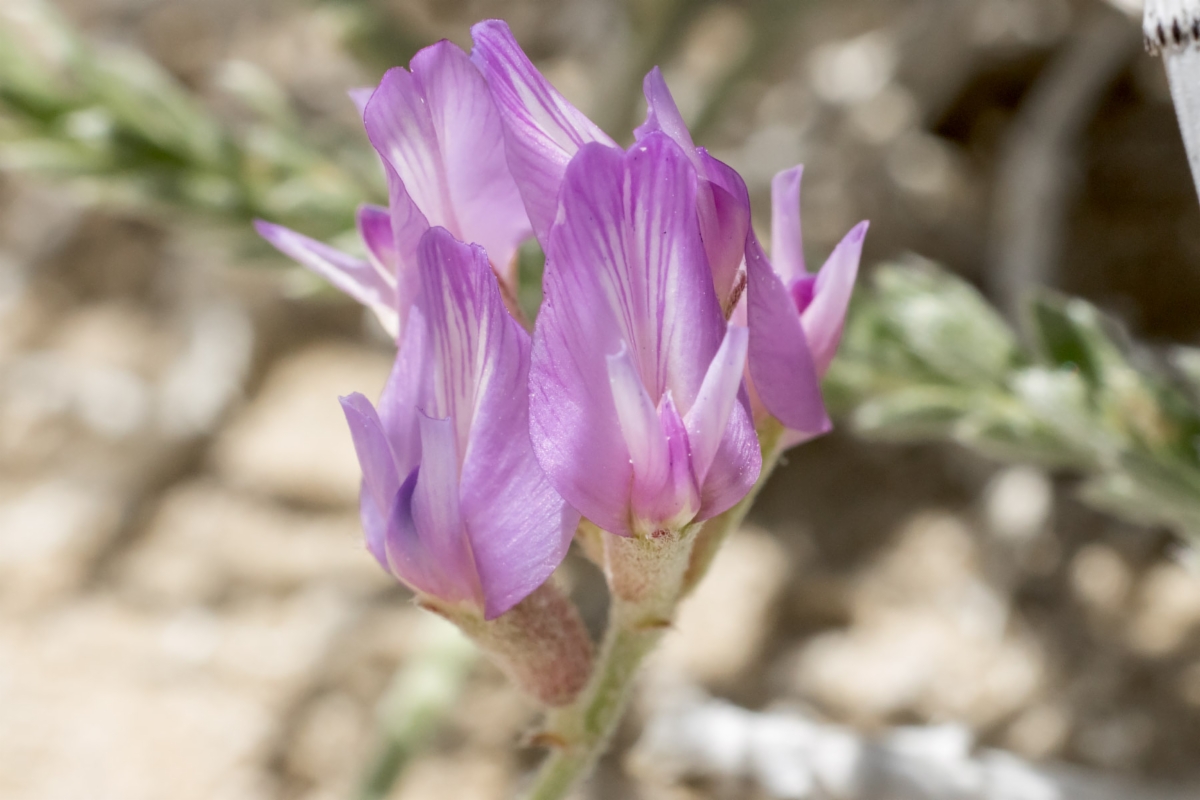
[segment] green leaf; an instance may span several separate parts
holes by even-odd
[[[1118,374],[1133,371],[1122,350],[1114,340],[1116,324],[1104,317],[1092,304],[1078,298],[1068,298],[1043,290],[1032,299],[1028,316],[1035,346],[1040,356],[1046,361],[1056,366],[1077,370],[1093,388],[1102,388]]]
[[[893,336],[930,371],[952,383],[975,386],[999,385],[1020,356],[1016,341],[1008,326],[973,287],[961,279],[926,261],[910,258],[905,264],[884,266],[875,275],[879,312]]]
[[[857,431],[870,436],[901,440],[948,437],[957,423],[973,406],[973,393],[945,387],[918,386],[894,391],[868,400],[860,405],[853,414],[852,421]]]
[[[1064,438],[1053,427],[1046,424],[1016,403],[1008,401],[1001,403],[981,404],[981,408],[964,418],[954,429],[954,439],[961,444],[986,456],[1003,462],[1034,463],[1053,469],[1087,469],[1093,466],[1092,454]]]
[[[1144,525],[1163,525],[1171,527],[1191,538],[1193,542],[1200,543],[1200,495],[1179,475],[1171,475],[1159,469],[1146,469],[1146,465],[1096,475],[1080,488],[1080,498],[1091,505],[1125,519]]]

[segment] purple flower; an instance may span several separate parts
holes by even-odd
[[[535,451],[552,484],[564,498],[597,525],[617,534],[652,535],[706,519],[731,507],[747,493],[759,476],[761,457],[742,382],[748,342],[746,329],[727,326],[714,288],[697,217],[698,178],[688,155],[664,133],[648,133],[628,152],[598,143],[584,144],[566,168],[554,225],[548,235],[545,298],[535,331],[530,387],[530,422]]]
[[[474,46],[471,57],[487,80],[503,121],[509,162],[539,240],[545,248],[558,206],[558,194],[569,162],[582,146],[593,141],[616,147],[615,142],[569,102],[538,72],[520,47],[506,23],[490,19],[472,27]],[[653,132],[665,133],[685,150],[700,179],[697,189],[697,208],[703,238],[719,299],[724,305],[733,292],[750,222],[750,203],[744,183],[735,171],[694,145],[657,66],[645,77],[644,90],[649,109],[646,122],[634,132],[639,141]]]
[[[736,171],[695,145],[657,67],[646,76],[643,87],[648,107],[647,121],[634,132],[639,142],[655,135],[673,139],[691,164],[697,177],[695,214],[718,306],[736,326],[750,325],[749,356],[750,392],[756,403],[791,429],[812,437],[831,427],[820,395],[819,376],[832,356],[838,336],[830,336],[829,310],[841,300],[840,278],[837,293],[820,288],[826,299],[814,304],[813,323],[803,323],[754,238],[750,225],[750,202],[746,185]],[[503,120],[509,163],[538,237],[547,252],[553,247],[549,239],[568,162],[589,141],[612,145],[612,140],[562,97],[530,63],[504,22],[492,20],[477,24],[472,30],[475,44],[471,58],[485,76]],[[806,335],[817,335],[821,353],[811,352]]]
[[[531,232],[519,191],[507,167],[501,121],[485,81],[462,50],[446,40],[419,51],[406,71],[402,66],[388,71],[368,99],[364,90],[354,90],[351,97],[361,109],[369,139],[381,157],[388,181],[389,207],[364,206],[358,214],[358,227],[368,254],[367,260],[357,259],[287,229],[264,222],[256,223],[260,234],[282,251],[376,311],[385,327],[395,335],[405,329],[408,312],[419,291],[417,252],[422,236],[432,226],[443,227],[460,240],[482,245],[509,298],[515,289],[514,258],[517,247]]]
[[[728,317],[750,326],[749,367],[751,397],[760,414],[769,412],[789,429],[784,444],[792,444],[828,431],[832,427],[820,396],[819,380],[826,373],[836,351],[855,279],[867,223],[860,223],[842,240],[818,275],[811,275],[805,270],[800,225],[799,189],[802,166],[779,173],[772,182],[772,248],[773,270],[750,227],[750,206],[747,188],[735,170],[694,145],[659,70],[655,67],[645,78],[644,91],[648,107],[647,121],[635,132],[639,139],[652,131],[663,131],[686,150],[701,177],[698,204],[699,220],[718,296]],[[738,272],[745,258],[747,296],[741,296]]]
[[[868,222],[858,223],[834,250],[818,274],[812,275],[805,269],[800,222],[800,184],[803,168],[797,167],[777,174],[772,183],[772,267],[752,231],[746,242],[748,289],[747,317],[751,331],[750,368],[754,392],[765,408],[789,429],[786,444],[793,444],[829,429],[830,424],[822,407],[819,415],[813,413],[820,388],[814,383],[827,372],[838,346],[851,293],[853,289]]]
[[[580,517],[559,498],[538,466],[528,434],[529,335],[506,310],[484,248],[459,242],[444,228],[433,227],[422,236],[416,254],[420,288],[407,323],[395,366],[377,410],[358,393],[342,399],[364,475],[361,508],[368,548],[385,568],[420,594],[446,604],[477,608],[490,620],[510,609],[545,581],[564,557]]]
[[[846,314],[857,275],[864,239],[869,225],[867,221],[859,222],[839,243],[816,275],[807,272],[803,253],[800,216],[800,189],[803,167],[799,166],[776,174],[772,182],[772,263],[783,284],[794,300],[819,374],[823,376],[827,372],[840,342]]]

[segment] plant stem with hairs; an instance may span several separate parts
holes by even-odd
[[[526,800],[560,800],[587,776],[606,750],[628,704],[640,666],[661,640],[673,621],[678,604],[704,576],[725,537],[741,523],[778,460],[782,428],[772,419],[759,429],[764,464],[758,482],[745,499],[721,515],[679,533],[676,539],[664,540],[617,537],[603,532],[603,564],[612,592],[608,626],[590,683],[571,706],[552,712],[538,741],[553,748],[525,796]]]

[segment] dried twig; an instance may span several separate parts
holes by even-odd
[[[1067,206],[1076,180],[1082,137],[1110,85],[1137,52],[1138,38],[1135,26],[1125,16],[1100,7],[1084,24],[1038,79],[1023,104],[1009,134],[998,163],[991,236],[992,261],[991,280],[992,296],[1011,319],[1016,319],[1024,294],[1033,286],[1052,285],[1061,246]]]

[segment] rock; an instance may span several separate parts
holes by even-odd
[[[0,483],[0,608],[25,608],[62,598],[78,587],[94,557],[116,532],[120,520],[121,504],[110,492],[76,481],[60,478],[32,483]]]
[[[1032,706],[1021,712],[1007,729],[1004,735],[1005,747],[1033,760],[1043,760],[1058,754],[1066,743],[1071,731],[1071,719],[1067,709],[1055,703],[1043,703]]]
[[[252,586],[274,592],[291,591],[307,585],[328,584],[358,594],[384,589],[394,583],[364,547],[359,518],[355,511],[309,514],[286,509],[273,502],[227,490],[203,479],[176,487],[164,497],[144,536],[117,564],[123,593],[139,601],[159,607],[180,607],[212,601],[232,586]]]
[[[337,397],[357,391],[376,401],[391,367],[391,359],[383,353],[340,344],[322,344],[307,348],[280,361],[270,372],[257,396],[222,434],[214,449],[214,461],[219,474],[237,486],[304,504],[356,506],[361,473]]]
[[[1053,485],[1045,472],[1031,467],[1020,466],[1003,469],[990,481],[985,491],[984,504],[984,513],[991,532],[1002,540],[1018,545],[1028,542],[1042,533],[1053,512],[1054,504]]]
[[[511,768],[500,759],[483,754],[473,753],[459,753],[452,757],[428,756],[419,759],[410,766],[389,796],[389,800],[445,800],[450,797],[456,800],[492,800],[506,796],[513,784]]]
[[[334,691],[322,695],[308,705],[297,725],[298,729],[289,747],[287,761],[289,772],[322,787],[323,791],[332,797],[346,798],[352,796],[363,765],[370,753],[368,734],[374,725],[368,710],[344,692]]]
[[[254,337],[253,325],[245,309],[235,302],[213,301],[189,309],[187,323],[188,333],[186,345],[163,373],[158,384],[158,422],[164,432],[172,436],[194,436],[210,432],[236,397],[240,396],[250,366]]]
[[[163,656],[157,641],[163,620],[104,601],[90,601],[36,621],[0,621],[0,762],[0,795],[11,800],[42,800],[46,798],[119,798],[123,800],[212,800],[260,800],[273,794],[264,763],[278,711],[261,691],[214,680],[211,674]]]
[[[1146,712],[1136,710],[1098,717],[1078,726],[1075,744],[1081,755],[1095,765],[1112,770],[1131,770],[1153,743],[1156,720]]]
[[[1072,559],[1069,572],[1070,586],[1077,599],[1091,612],[1105,618],[1110,618],[1124,611],[1133,580],[1132,571],[1118,552],[1106,544],[1092,543],[1080,549]]]
[[[1134,650],[1144,655],[1160,657],[1177,652],[1187,641],[1190,634],[1200,626],[1200,580],[1195,573],[1177,563],[1163,563],[1151,568],[1139,586],[1134,613],[1128,628],[1129,643]]]
[[[1179,679],[1179,690],[1184,703],[1193,708],[1200,708],[1200,661],[1196,661],[1184,669]]]
[[[179,344],[178,337],[165,332],[149,312],[131,302],[109,301],[84,306],[66,317],[57,328],[50,346],[76,365],[101,366],[131,372],[148,380],[161,370]]]
[[[397,667],[424,649],[430,640],[430,630],[445,624],[443,620],[407,602],[397,601],[373,604],[365,608],[355,622],[354,635],[347,638],[329,655],[323,669],[328,681],[364,703],[373,704],[384,695]]]
[[[875,726],[904,711],[924,718],[961,720],[977,726],[991,725],[1026,705],[1041,685],[1045,673],[1040,648],[1032,637],[1010,628],[1004,600],[983,579],[974,539],[959,519],[945,514],[920,514],[900,531],[894,546],[859,576],[852,603],[852,623],[849,628],[813,637],[790,656],[790,683],[795,692],[860,725]]]
[[[221,629],[211,656],[211,665],[215,673],[233,680],[256,684],[267,697],[289,696],[322,666],[328,649],[333,640],[355,613],[352,602],[344,596],[325,588],[320,587],[293,594],[282,601],[264,598],[249,598],[221,611]]]

